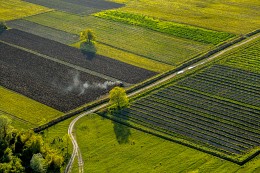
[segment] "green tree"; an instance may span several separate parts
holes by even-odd
[[[34,154],[31,159],[30,162],[30,167],[35,171],[33,172],[41,173],[45,173],[47,170],[47,165],[45,160],[42,156],[41,153],[36,153],[38,154]]]
[[[94,57],[97,51],[95,42],[96,38],[96,37],[93,31],[87,29],[83,31],[80,34],[80,38],[81,42],[80,47],[81,51],[89,57],[91,58]]]
[[[109,100],[110,105],[110,109],[115,109],[119,110],[120,109],[128,106],[129,104],[129,100],[124,89],[120,87],[116,87],[112,89],[109,93],[110,101]]]
[[[0,33],[6,30],[7,28],[6,24],[4,22],[0,21]]]
[[[81,41],[85,41],[89,43],[92,42],[96,41],[96,37],[93,31],[88,29],[85,30],[80,33],[80,39]]]
[[[11,121],[8,117],[1,115],[0,118],[0,140],[2,140],[7,136],[10,131],[11,128],[12,130]]]

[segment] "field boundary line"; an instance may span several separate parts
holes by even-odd
[[[19,121],[24,123],[34,125],[32,126],[37,126],[37,124],[35,124],[26,120],[23,119],[13,114],[7,112],[0,109],[0,113],[2,113],[12,117],[13,118]]]
[[[41,57],[52,61],[72,68],[85,73],[90,74],[94,76],[96,76],[106,80],[115,81],[120,81],[124,83],[124,84],[128,86],[133,85],[131,84],[120,80],[103,74],[87,69],[70,63],[54,58],[37,52],[35,51],[30,50],[17,45],[12,44],[1,40],[0,41],[2,43],[13,47],[33,54]]]

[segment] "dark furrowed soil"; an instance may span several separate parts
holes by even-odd
[[[116,3],[103,0],[25,0],[25,1],[36,4],[41,5],[46,7],[55,9],[61,11],[63,11],[80,15],[87,15],[98,12],[104,10],[112,9],[117,8],[123,7],[123,4]]]
[[[103,74],[107,75],[122,81],[133,84],[138,83],[153,76],[158,73],[153,72],[118,61],[104,56],[98,55],[92,58],[88,58],[78,49],[47,39],[15,29],[13,29],[5,32],[0,35],[0,40],[2,40],[25,48],[30,49],[45,55],[62,60],[81,67]]]
[[[68,111],[81,105],[94,100],[107,93],[112,86],[105,88],[104,79],[85,73],[78,72],[73,69],[58,63],[56,63],[38,56],[10,46],[2,43],[0,43],[0,85],[17,92],[42,103],[61,111],[64,112]]]

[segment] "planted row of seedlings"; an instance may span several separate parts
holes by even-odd
[[[237,138],[242,138],[248,140],[252,142],[252,144],[256,144],[260,142],[259,140],[259,136],[257,136],[257,134],[238,127],[234,125],[230,124],[230,122],[223,121],[222,119],[219,119],[215,117],[207,116],[209,115],[204,113],[206,112],[199,112],[198,109],[190,107],[188,106],[190,105],[184,105],[184,106],[180,104],[178,106],[176,103],[172,102],[167,102],[167,101],[163,99],[154,98],[150,99],[149,97],[149,101],[154,102],[157,100],[155,99],[159,100],[155,103],[159,104],[166,105],[170,108],[174,110],[171,111],[181,111],[185,110],[185,112],[188,118],[194,118],[205,123],[205,124],[217,126],[215,127],[221,127],[220,130],[226,132],[224,133],[228,133]],[[236,132],[238,133],[233,133]]]
[[[149,108],[138,108],[131,108],[130,115],[133,116],[131,112],[136,111],[135,116],[140,117],[141,117],[150,121],[150,123],[155,123],[160,124],[160,128],[164,127],[169,131],[174,134],[174,133],[178,133],[182,135],[185,135],[195,140],[199,139],[203,142],[212,146],[216,148],[216,147],[226,151],[227,152],[239,154],[242,152],[242,148],[233,144],[228,143],[227,141],[218,139],[218,135],[209,135],[207,131],[199,126],[195,126],[190,123],[190,122],[178,120],[176,115],[172,117],[176,118],[173,121],[171,118],[167,117],[169,114],[161,111],[160,110],[156,111],[152,110]],[[232,147],[228,146],[232,144]]]
[[[210,126],[212,125],[206,122],[202,123],[198,118],[191,118],[190,115],[188,116],[186,116],[187,114],[184,114],[187,113],[189,114],[190,112],[187,111],[181,112],[181,110],[179,110],[179,113],[182,114],[183,115],[177,115],[174,116],[175,119],[177,117],[181,119],[181,121],[183,120],[188,122],[189,120],[191,124],[195,122],[197,126],[198,125],[202,125],[202,129],[203,128],[205,124],[205,128],[206,126]],[[175,107],[173,107],[163,104],[155,103],[157,104],[152,104],[153,100],[152,102],[147,101],[145,101],[145,104],[147,103],[146,102],[150,102],[148,103],[154,106],[155,107],[156,105],[156,110],[158,110],[159,112],[160,109],[167,110],[166,114],[169,110],[171,113],[171,111],[175,112],[178,112],[178,109],[177,110],[177,111]],[[221,135],[225,134],[227,136],[231,136],[231,138],[235,138],[231,133],[231,135],[225,132],[223,133],[223,131],[221,129],[220,131],[222,131],[218,133],[222,133]],[[145,106],[147,105],[141,105],[143,106],[147,107]],[[215,129],[219,131],[216,127]],[[186,115],[184,116],[181,116],[184,115]],[[163,110],[162,112],[164,112]],[[172,116],[171,118],[173,118]],[[212,128],[214,128],[213,126]],[[247,143],[246,141],[245,143]],[[217,132],[216,133],[217,135]]]
[[[252,112],[244,110],[234,108],[228,105],[222,104],[218,102],[214,102],[212,99],[208,99],[204,97],[200,97],[192,95],[188,95],[187,93],[183,93],[178,91],[163,91],[158,95],[169,99],[171,102],[171,99],[182,102],[185,104],[188,104],[197,108],[206,109],[209,111],[221,114],[227,114],[233,119],[238,119],[244,122],[244,120],[254,123],[258,123],[259,125],[259,120],[257,110],[252,110],[255,112]]]
[[[260,122],[258,118],[260,113],[259,110],[246,107],[229,102],[190,91],[180,87],[172,86],[152,94],[137,101],[130,108],[119,113],[117,116],[124,117],[138,124],[164,132],[173,136],[177,133],[178,134],[183,135],[193,140],[197,140],[227,153],[232,154],[230,153],[242,154],[259,145],[260,143]]]
[[[227,66],[221,65],[214,65],[209,68],[207,68],[204,72],[210,75],[213,75],[218,76],[216,75],[223,77],[235,80],[236,81],[245,82],[249,84],[258,85],[259,87],[260,81],[260,74],[254,73],[247,71],[239,69],[233,68]]]
[[[230,85],[232,84],[228,84],[224,81],[223,83],[214,80],[210,80],[205,78],[202,78],[196,75],[195,76],[189,77],[179,82],[178,85],[188,87],[200,91],[224,97],[241,102],[242,102],[256,106],[260,106],[260,103],[259,92],[253,90],[249,90],[242,87],[243,86],[237,87]]]

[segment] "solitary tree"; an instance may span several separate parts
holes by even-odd
[[[95,43],[96,37],[93,31],[92,31],[88,29],[85,30],[80,33],[80,40],[82,41],[80,45],[80,48],[82,52],[86,55],[87,55],[87,57],[93,58],[95,55],[97,51]]]
[[[120,87],[116,87],[112,89],[109,93],[110,101],[109,100],[110,105],[110,109],[116,109],[118,110],[124,107],[127,107],[129,104],[129,100],[124,89]]]
[[[1,21],[0,22],[0,33],[7,29],[7,27],[5,23]]]

